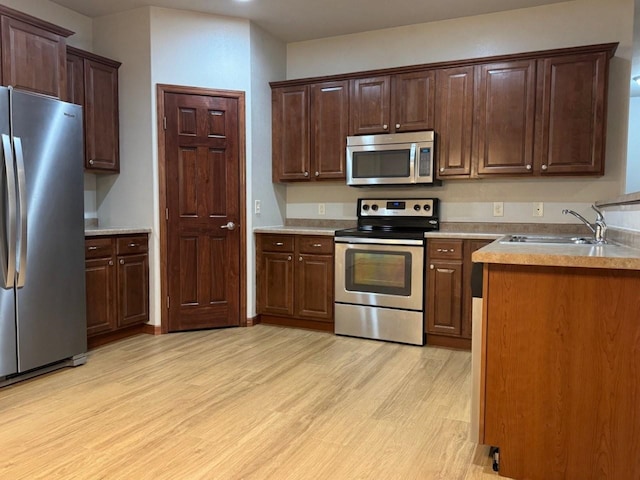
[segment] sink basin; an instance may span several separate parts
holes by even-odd
[[[545,244],[566,245],[592,245],[597,243],[593,238],[577,236],[557,236],[535,235],[508,235],[499,242],[505,244],[514,243]]]

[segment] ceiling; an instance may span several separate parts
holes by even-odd
[[[373,0],[167,0],[51,0],[55,3],[90,17],[97,17],[120,12],[144,6],[154,6],[194,11],[249,19],[286,43],[407,25],[557,3],[561,3],[567,0]]]

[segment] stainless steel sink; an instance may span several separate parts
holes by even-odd
[[[597,243],[592,237],[572,236],[558,236],[536,235],[509,235],[500,240],[500,243],[506,244],[515,243],[542,244],[569,245],[592,245]]]

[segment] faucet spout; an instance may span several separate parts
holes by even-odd
[[[607,226],[604,220],[604,217],[601,211],[594,205],[592,205],[592,209],[595,210],[597,215],[594,224],[592,224],[581,215],[573,210],[567,209],[563,209],[562,212],[564,214],[570,214],[574,216],[583,222],[591,231],[597,244],[603,244],[607,243],[605,237]]]

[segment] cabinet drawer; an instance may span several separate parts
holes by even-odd
[[[114,246],[111,238],[99,237],[93,238],[85,238],[85,258],[88,259],[110,257],[114,255]]]
[[[444,259],[456,259],[461,260],[463,251],[462,245],[464,241],[451,239],[447,240],[435,239],[427,239],[428,251],[428,258],[431,259],[437,258]]]
[[[117,244],[117,254],[120,255],[133,254],[140,253],[144,253],[148,251],[148,241],[146,235],[142,235],[138,236],[118,237],[116,240]]]
[[[298,239],[299,253],[312,254],[333,254],[334,238],[327,236],[300,236]]]
[[[280,252],[294,252],[294,237],[287,235],[261,235],[260,244],[261,251]]]

